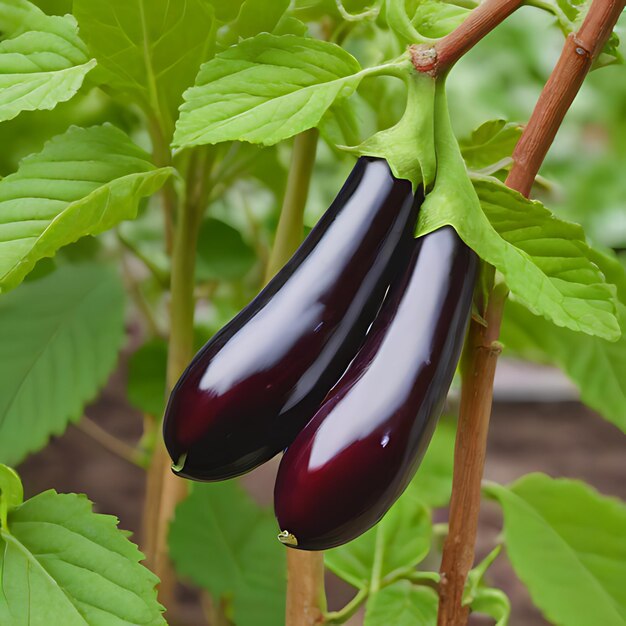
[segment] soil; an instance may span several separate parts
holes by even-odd
[[[577,402],[498,402],[494,404],[485,477],[500,482],[508,482],[530,471],[541,471],[554,476],[563,476],[584,479],[603,493],[626,499],[626,482],[624,478],[624,439],[617,429]],[[53,440],[47,448],[27,460],[19,469],[29,496],[50,488],[63,492],[80,492],[88,494],[98,512],[113,514],[120,518],[120,527],[136,532],[135,539],[140,542],[139,530],[144,487],[144,472],[108,451],[75,426],[71,426],[63,436]],[[98,401],[85,413],[109,432],[130,443],[135,443],[141,435],[142,417],[125,403],[124,394],[126,370],[123,362]],[[528,594],[502,554],[490,570],[492,583],[506,591],[513,604],[511,626],[541,626],[548,624],[532,605]],[[485,503],[481,515],[477,552],[479,559],[489,552],[501,528],[501,517],[495,505]],[[181,609],[171,623],[183,626],[201,626],[205,624],[197,592],[188,588],[180,588]],[[246,483],[256,497],[265,503],[270,500],[274,467],[270,465],[248,478]],[[337,609],[351,597],[350,588],[330,576],[327,584],[330,609]],[[472,624],[493,624],[491,620],[472,618]],[[356,625],[363,619],[358,616],[349,623]]]

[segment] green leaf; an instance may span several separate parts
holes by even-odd
[[[220,37],[220,43],[227,46],[235,43],[240,39],[248,38],[262,32],[272,33],[289,7],[290,0],[273,0],[268,3],[267,0],[244,0],[238,15],[236,19]]]
[[[212,7],[219,22],[226,23],[230,22],[236,19],[241,9],[241,7],[245,0],[230,0],[226,2],[223,0],[207,0]]]
[[[307,24],[288,14],[284,14],[272,31],[276,35],[280,35],[291,34],[303,37],[308,34],[308,28]]]
[[[218,219],[208,218],[201,225],[198,244],[197,277],[201,281],[220,280],[234,280],[245,276],[253,266],[256,260],[256,253],[244,240],[240,232],[228,224]]]
[[[469,169],[480,170],[493,166],[511,156],[516,145],[521,135],[522,127],[518,124],[508,123],[504,120],[499,119],[487,121],[472,132],[470,137],[459,143],[462,155]]]
[[[129,359],[128,370],[127,395],[130,403],[139,410],[154,417],[162,417],[165,407],[165,401],[167,354],[167,345],[165,341],[160,339],[155,339],[141,346]]]
[[[0,0],[0,99],[0,121],[12,119],[22,111],[29,111],[54,108],[57,103],[69,100],[80,88],[86,75],[95,65],[95,60],[90,60],[84,45],[78,36],[76,21],[70,16],[47,16],[36,6],[25,0]]]
[[[211,56],[214,41],[213,24],[213,7],[205,0],[180,0],[173,2],[166,0],[108,0],[102,3],[89,0],[74,0],[74,13],[78,21],[81,35],[98,62],[97,76],[104,85],[129,97],[160,122],[167,142],[171,135],[183,91],[192,84],[200,65]]]
[[[472,613],[479,613],[488,615],[496,620],[495,626],[508,626],[511,609],[509,598],[502,590],[493,588],[480,588],[477,592],[471,604]]]
[[[563,370],[579,389],[582,401],[626,433],[626,305],[618,304],[620,323],[625,332],[616,343],[557,327],[543,318],[535,316],[518,302],[508,301],[506,306],[501,338],[506,350],[530,360],[556,365]]]
[[[122,220],[135,218],[139,200],[157,191],[173,171],[168,168],[156,169],[145,152],[132,143],[125,133],[109,124],[85,129],[75,127],[49,141],[40,153],[30,156],[23,160],[17,172],[0,180],[0,291],[8,290],[18,285],[39,259],[52,256],[59,248],[87,235],[103,232]]]
[[[85,404],[93,399],[116,365],[118,352],[124,340],[124,292],[118,275],[106,266],[93,264],[81,266],[68,265],[37,281],[26,283],[19,289],[0,298],[0,462],[15,464],[23,459],[26,454],[42,447],[51,435],[63,433],[69,421],[80,419]]]
[[[626,532],[626,505],[618,500],[602,496],[590,487],[579,481],[560,479],[556,480],[542,474],[530,474],[507,487],[491,483],[485,490],[488,495],[499,501],[504,511],[504,535],[508,555],[517,574],[527,587],[535,604],[540,608],[549,621],[566,626],[588,626],[592,624],[610,624],[614,626],[626,624]]]
[[[411,493],[429,507],[436,508],[447,506],[449,502],[452,488],[452,483],[456,426],[451,420],[442,419],[438,425],[422,462],[415,476],[408,487]]]
[[[428,508],[408,489],[377,525],[366,533],[349,543],[325,552],[325,565],[337,575],[359,589],[367,588],[378,589],[383,579],[393,579],[411,571],[424,559],[430,548],[432,527]]]
[[[20,505],[23,500],[23,486],[19,476],[13,469],[3,464],[0,464],[0,530],[8,530],[8,511]],[[1,573],[0,575],[0,585],[1,583]]]
[[[385,4],[386,18],[386,22],[402,44],[408,44],[423,43],[427,41],[418,31],[413,23],[407,11],[406,0],[386,0]]]
[[[419,74],[407,80],[408,95],[405,113],[396,125],[377,133],[352,150],[358,154],[381,157],[386,159],[396,177],[411,180],[416,187],[419,182],[428,187],[435,178],[436,163],[434,141],[433,114],[435,90],[435,81],[428,76]]]
[[[170,529],[169,541],[170,553],[178,572],[209,591],[215,598],[232,597],[234,620],[238,626],[275,626],[284,622],[285,582],[285,550],[275,538],[277,532],[273,515],[267,510],[259,508],[234,480],[215,484],[194,484],[190,496],[178,507]]]
[[[484,578],[488,569],[499,555],[501,551],[501,546],[498,545],[475,567],[469,572],[466,582],[463,599],[464,604],[472,601],[484,584]]]
[[[498,545],[475,567],[469,572],[463,595],[463,605],[470,605],[472,611],[486,614],[497,620],[496,626],[507,626],[511,608],[509,599],[504,592],[498,589],[487,587],[484,580],[487,571],[501,552],[502,545]]]
[[[236,140],[271,145],[317,125],[325,112],[337,98],[351,95],[366,71],[362,71],[356,59],[337,45],[319,40],[291,35],[276,36],[268,34],[262,34],[247,39],[219,54],[201,68],[194,87],[186,91],[173,142],[177,146],[190,146]]]
[[[407,580],[397,582],[375,593],[368,601],[365,617],[364,626],[436,626],[437,620],[438,597],[434,589],[424,586],[413,585]]]
[[[449,224],[455,228],[462,239],[482,258],[502,273],[511,292],[533,312],[542,315],[559,326],[612,340],[618,339],[621,332],[615,315],[614,286],[608,285],[598,267],[588,258],[591,254],[580,226],[556,219],[541,203],[527,199],[496,181],[481,179],[475,181],[473,186],[468,177],[450,122],[443,83],[437,86],[435,122],[435,140],[438,160],[437,177],[433,191],[427,196],[420,213],[418,234],[422,235]]]
[[[418,31],[424,38],[435,39],[443,37],[453,31],[463,22],[470,12],[470,8],[441,0],[420,0],[417,4],[412,20]]]
[[[8,513],[8,530],[0,529],[0,623],[7,626],[62,624],[66,626],[105,626],[114,625],[156,626],[166,624],[154,590],[158,579],[138,562],[144,557],[117,527],[117,519],[111,516],[94,514],[90,503],[85,496],[46,491],[25,502]]]

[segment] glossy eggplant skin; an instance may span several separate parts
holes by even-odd
[[[445,227],[414,241],[405,270],[392,285],[388,296],[361,349],[342,378],[329,394],[316,414],[296,438],[281,460],[274,493],[275,513],[282,532],[279,538],[289,546],[307,550],[323,550],[349,542],[376,524],[401,494],[412,478],[425,452],[442,409],[459,359],[470,313],[477,266],[476,256],[460,239],[452,228]]]
[[[178,475],[207,482],[231,478],[257,467],[284,449],[310,419],[357,352],[381,304],[391,278],[402,265],[401,244],[410,237],[422,198],[413,195],[409,181],[395,179],[385,160],[366,157],[360,158],[336,199],[288,263],[262,291],[197,354],[171,393],[164,420],[164,439]]]

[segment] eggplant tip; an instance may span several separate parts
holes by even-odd
[[[294,547],[298,546],[298,541],[296,537],[288,531],[284,530],[278,534],[278,540],[285,545],[289,546]]]
[[[171,468],[173,472],[177,473],[183,470],[187,457],[187,453],[182,453],[176,462],[172,462]]]

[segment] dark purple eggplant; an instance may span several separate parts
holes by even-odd
[[[401,269],[403,261],[398,249],[408,244],[422,197],[414,198],[409,181],[395,179],[384,159],[360,158],[336,199],[291,259],[257,297],[199,351],[182,376],[170,396],[164,419],[164,439],[178,475],[198,480],[213,481],[235,477],[262,464],[289,445],[310,418],[356,354],[382,302],[392,275]]]
[[[477,265],[476,255],[460,240],[453,228],[445,227],[415,241],[408,255],[406,270],[398,275],[362,347],[343,376],[327,397],[313,418],[298,435],[281,460],[274,493],[275,513],[282,532],[278,537],[287,545],[306,550],[325,550],[352,540],[376,524],[407,487],[425,452],[442,409],[459,359],[470,313]]]

